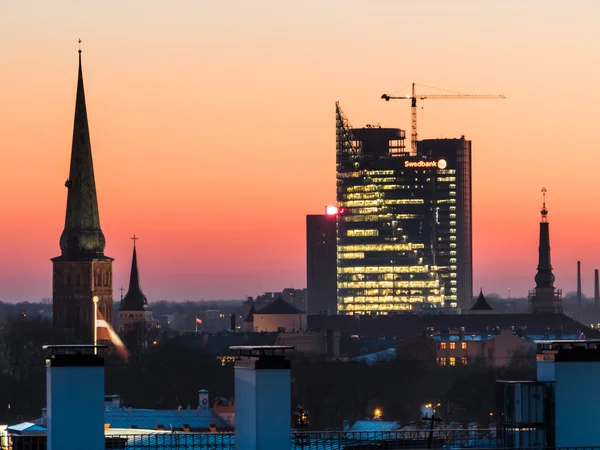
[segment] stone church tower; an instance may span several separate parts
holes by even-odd
[[[98,309],[109,323],[112,321],[112,266],[113,258],[104,255],[105,239],[100,224],[87,115],[81,61],[81,50],[79,50],[79,65],[71,159],[69,177],[65,185],[68,191],[65,226],[60,239],[61,255],[52,259],[53,265],[53,322],[55,327],[85,330],[91,341],[93,321],[93,297],[98,296]]]

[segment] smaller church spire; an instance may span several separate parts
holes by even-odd
[[[555,279],[552,270],[550,251],[549,226],[548,219],[547,220],[548,212],[546,205],[546,195],[547,191],[545,187],[542,188],[543,202],[541,213],[539,244],[539,253],[537,273],[535,277],[536,288],[546,287],[549,288],[553,288]]]
[[[141,289],[139,275],[137,260],[137,255],[136,242],[139,238],[135,235],[131,238],[134,244],[129,286],[127,293],[122,301],[121,310],[128,311],[143,311],[147,305],[147,300]]]

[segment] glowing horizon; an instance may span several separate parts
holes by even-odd
[[[10,3],[0,17],[0,41],[2,46],[0,156],[0,207],[4,214],[0,230],[0,301],[38,300],[51,296],[51,258],[60,254],[58,242],[64,223],[76,84],[78,37],[82,38],[84,77],[101,224],[107,243],[105,254],[114,258],[114,299],[120,298],[118,287],[127,286],[132,251],[131,234],[140,235],[137,248],[141,282],[149,301],[241,298],[289,287],[305,287],[305,214],[323,214],[325,205],[335,205],[335,140],[334,101],[338,98],[354,127],[373,122],[410,131],[410,102],[381,100],[381,92],[396,93],[413,81],[467,93],[505,94],[504,101],[419,101],[419,139],[464,136],[473,144],[474,290],[521,298],[535,283],[542,186],[546,186],[555,285],[566,293],[575,290],[576,261],[582,261],[583,294],[593,296],[593,270],[600,267],[595,223],[600,217],[593,205],[599,142],[594,119],[600,115],[600,93],[590,88],[600,75],[600,41],[596,25],[600,4],[582,0],[576,8],[555,1],[505,2],[488,6],[472,0],[458,6],[432,0],[409,4],[342,2],[283,4],[271,1],[210,3],[182,2],[177,9],[154,0],[124,4],[113,0],[99,4]]]

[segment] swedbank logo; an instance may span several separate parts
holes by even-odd
[[[407,168],[433,168],[444,169],[447,167],[447,163],[445,159],[441,159],[437,161],[405,161],[404,165],[406,169]]]

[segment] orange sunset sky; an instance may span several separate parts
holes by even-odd
[[[576,260],[582,260],[584,294],[593,295],[593,269],[600,267],[598,224],[600,145],[600,1],[584,1],[401,1],[132,1],[110,0],[99,2],[2,1],[0,12],[0,301],[35,300],[51,296],[51,257],[58,256],[65,211],[77,73],[77,38],[83,39],[83,68],[102,227],[107,239],[106,255],[114,257],[115,299],[120,285],[127,286],[133,234],[137,234],[142,286],[149,300],[240,298],[286,287],[305,287],[305,214],[320,213],[335,200],[335,101],[337,97],[354,127],[372,123],[410,129],[409,101],[384,102],[379,97],[414,82],[466,93],[505,94],[507,100],[425,101],[419,105],[419,136],[425,138],[465,136],[473,141],[474,286],[488,293],[523,295],[534,286],[541,187],[547,186],[553,263],[558,287],[567,292],[575,289]]]

